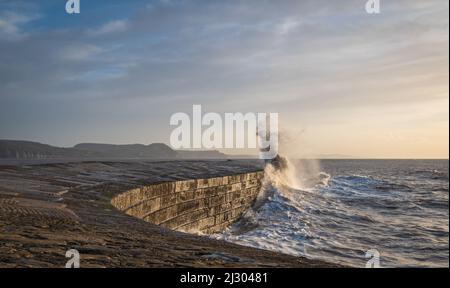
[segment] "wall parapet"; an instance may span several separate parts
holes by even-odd
[[[211,178],[199,179],[181,180],[169,182],[156,183],[132,189],[118,195],[111,200],[111,204],[127,214],[161,226],[175,230],[191,233],[202,233],[209,234],[219,232],[235,221],[248,209],[252,206],[261,188],[264,175],[263,171]]]

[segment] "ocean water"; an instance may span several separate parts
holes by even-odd
[[[282,171],[277,170],[270,166],[265,169],[268,177],[256,206],[246,213],[242,219],[227,230],[212,237],[244,245],[322,260],[357,267],[365,267],[367,261],[366,254],[368,250],[375,249],[379,254],[380,267],[449,267],[449,160],[336,160],[310,161],[288,161],[288,167]]]

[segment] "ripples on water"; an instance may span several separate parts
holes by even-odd
[[[244,245],[343,264],[358,267],[364,267],[366,262],[365,252],[370,249],[377,249],[380,253],[380,264],[385,267],[408,266],[433,267],[449,265],[448,229],[449,225],[449,189],[448,160],[325,160],[320,164],[322,173],[315,173],[315,181],[296,189],[280,183],[268,185],[265,192],[270,195],[263,204],[251,211],[247,212],[243,219],[222,234],[215,237]]]

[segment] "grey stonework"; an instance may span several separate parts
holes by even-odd
[[[111,200],[111,204],[127,214],[161,226],[175,230],[192,233],[202,233],[209,234],[221,231],[239,218],[254,202],[261,188],[264,175],[262,171],[254,172],[228,176],[200,179],[174,181],[148,185],[129,190],[116,196]]]

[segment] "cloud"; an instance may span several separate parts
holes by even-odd
[[[129,22],[126,20],[115,20],[107,23],[95,29],[91,29],[87,32],[89,36],[100,36],[105,35],[122,32],[126,31],[129,27]]]
[[[20,40],[26,37],[27,33],[22,30],[20,27],[38,18],[38,15],[26,15],[11,11],[5,11],[0,13],[0,40],[6,40],[13,41]]]
[[[80,43],[75,43],[62,48],[60,51],[59,56],[60,54],[61,59],[65,60],[76,61],[88,60],[99,55],[101,53],[105,50],[95,45],[83,43],[79,44]]]
[[[14,129],[0,126],[0,134],[8,132],[3,138],[43,123],[65,123],[79,132],[69,139],[83,139],[84,135],[105,135],[105,141],[139,142],[141,132],[147,133],[150,125],[156,130],[165,132],[168,115],[174,112],[190,110],[193,103],[201,103],[208,111],[275,111],[295,123],[305,122],[312,126],[334,120],[345,128],[354,111],[369,107],[383,113],[389,107],[402,107],[406,103],[424,103],[448,97],[448,8],[448,1],[383,1],[382,13],[374,17],[365,13],[364,1],[356,0],[336,1],[296,0],[277,3],[270,1],[210,1],[203,3],[192,1],[171,1],[170,5],[154,2],[149,9],[138,9],[129,13],[111,14],[84,22],[73,16],[44,23],[45,29],[27,29],[27,20],[9,16],[8,22],[0,22],[0,42],[5,35],[28,35],[22,41],[0,46],[0,123],[15,122]],[[91,119],[92,123],[82,128],[76,119]],[[58,130],[54,132],[43,132],[42,136],[57,138]],[[123,132],[104,132],[114,130],[107,127],[124,127]],[[122,0],[123,12],[131,4]],[[15,14],[27,15],[18,9]],[[63,144],[74,144],[66,139]],[[0,20],[7,19],[0,13]]]
[[[277,28],[279,34],[280,33],[282,35],[286,35],[293,31],[301,24],[299,20],[290,18],[287,18],[282,21]]]

